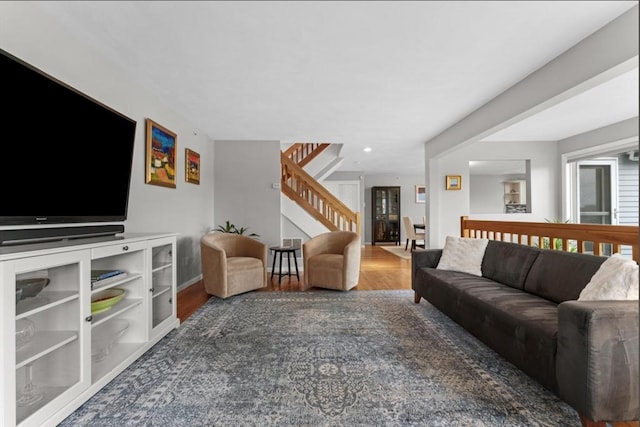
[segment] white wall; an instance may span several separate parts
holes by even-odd
[[[505,211],[504,198],[504,176],[498,175],[471,175],[469,181],[470,215],[493,213],[501,213]]]
[[[504,182],[512,180],[526,180],[526,173],[521,174],[485,175],[478,174],[470,175],[469,184],[470,206],[470,215],[504,213],[505,211],[505,186]],[[525,189],[525,201],[528,200]]]
[[[214,217],[216,222],[215,226],[222,225],[228,220],[239,227],[248,227],[249,231],[259,235],[259,240],[270,246],[279,246],[281,241],[280,198],[280,188],[274,189],[272,183],[280,184],[280,141],[229,141],[215,140],[214,182],[216,199]]]
[[[213,147],[211,139],[199,132],[188,120],[172,111],[170,106],[162,105],[154,94],[149,92],[138,82],[132,81],[116,66],[79,40],[71,36],[61,27],[29,2],[0,2],[0,47],[10,53],[108,106],[137,121],[133,168],[127,221],[124,222],[126,232],[178,232],[177,259],[177,277],[179,286],[192,283],[200,277],[199,238],[213,222]],[[144,119],[148,117],[177,133],[177,162],[176,189],[167,188],[145,184],[145,136]],[[185,148],[189,148],[201,154],[201,184],[197,185],[185,182]]]
[[[479,142],[465,146],[438,158],[437,162],[431,162],[431,175],[437,177],[431,189],[427,188],[429,211],[438,225],[432,229],[428,238],[430,247],[442,247],[447,235],[460,235],[460,216],[469,216],[475,219],[484,219],[508,221],[543,221],[547,218],[554,218],[560,215],[559,195],[561,190],[557,149],[557,143],[553,141],[542,142]],[[469,160],[531,160],[531,193],[527,195],[531,202],[531,213],[475,213],[471,216],[470,205]],[[445,175],[462,175],[462,190],[445,190]]]

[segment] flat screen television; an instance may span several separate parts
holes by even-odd
[[[0,226],[48,224],[77,224],[126,220],[133,158],[136,125],[135,121],[63,83],[8,53],[0,49],[0,101],[2,108],[0,115],[0,145],[4,182],[1,187]]]

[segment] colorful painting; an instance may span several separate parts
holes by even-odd
[[[186,169],[185,174],[186,181],[190,183],[199,184],[200,182],[200,156],[198,153],[187,148],[185,152],[186,165],[185,166]]]
[[[156,185],[172,188],[176,188],[175,169],[177,137],[175,133],[147,118],[146,121],[146,183]]]

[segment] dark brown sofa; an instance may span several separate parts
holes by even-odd
[[[489,241],[482,262],[482,277],[460,272],[436,269],[443,249],[419,250],[412,253],[412,286],[417,304],[424,298],[487,345],[573,407],[585,424],[591,421],[622,421],[637,420],[640,416],[640,382],[638,332],[639,328],[639,301],[577,301],[580,293],[605,259],[597,256],[540,249],[507,242]]]

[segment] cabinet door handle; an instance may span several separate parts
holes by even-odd
[[[85,319],[87,322],[91,322],[93,319],[94,318],[90,315],[91,316],[87,316]]]
[[[127,246],[123,246],[122,249],[124,251],[128,251],[129,249],[129,247]]]
[[[156,290],[154,288],[150,288],[149,290],[150,292],[154,292]]]

